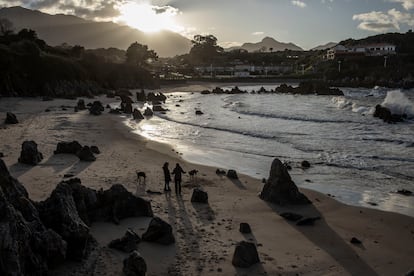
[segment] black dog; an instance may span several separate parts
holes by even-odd
[[[140,171],[136,171],[137,176],[137,180],[140,185],[141,183],[141,176],[144,180],[144,185],[146,180],[146,176],[145,172]]]
[[[194,180],[198,172],[199,171],[194,169],[190,171],[189,170],[190,180],[192,180],[190,179]]]

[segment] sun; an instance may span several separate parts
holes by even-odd
[[[140,30],[144,32],[155,32],[163,30],[168,30],[176,32],[180,32],[183,27],[179,26],[175,20],[178,10],[174,8],[169,6],[161,7],[151,5],[147,3],[142,3],[128,2],[119,7],[120,15],[116,20],[117,22],[121,22],[129,26]]]

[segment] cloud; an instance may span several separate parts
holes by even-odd
[[[261,31],[256,31],[258,32],[253,32],[252,35],[259,36],[259,35],[263,35],[265,33]]]
[[[401,12],[395,9],[392,9],[387,12],[374,11],[367,13],[357,14],[353,16],[353,20],[360,21],[362,22],[358,26],[359,29],[371,31],[376,32],[385,32],[393,30],[400,30],[400,25],[405,24],[409,26],[414,26],[414,14]]]
[[[307,6],[305,2],[298,0],[295,0],[291,1],[292,4],[301,8],[305,8]]]
[[[414,0],[390,0],[390,2],[399,3],[401,3],[404,8],[404,9],[409,10],[414,8]]]
[[[242,43],[238,42],[236,42],[232,41],[230,42],[226,41],[228,42],[223,42],[219,43],[220,46],[224,48],[238,47],[242,45]]]

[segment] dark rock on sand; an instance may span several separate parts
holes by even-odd
[[[398,189],[397,193],[402,195],[409,196],[413,194],[413,192],[409,190],[403,189],[399,190]]]
[[[242,233],[247,234],[251,233],[251,228],[249,224],[247,223],[240,223],[239,231]]]
[[[237,267],[246,268],[260,262],[260,261],[257,250],[255,244],[251,243],[252,242],[240,241],[236,246],[232,261],[232,264]]]
[[[10,174],[4,162],[0,158],[0,233],[1,237],[0,248],[0,275],[47,275],[50,267],[52,268],[62,263],[66,257],[66,242],[54,231],[46,228],[40,219],[38,211],[32,201],[28,198],[28,194],[25,188],[14,178]]]
[[[146,116],[153,116],[153,112],[151,108],[147,107],[145,110],[143,115]]]
[[[153,107],[153,111],[156,112],[160,112],[167,111],[167,109],[165,109],[160,105],[154,105]]]
[[[196,189],[193,189],[192,197],[191,198],[191,202],[200,203],[208,203],[208,196],[207,192],[204,191],[198,188],[194,188]]]
[[[146,263],[142,256],[136,251],[133,251],[123,262],[123,273],[127,276],[145,276],[146,274],[147,268]]]
[[[197,115],[203,115],[204,113],[200,110],[196,110],[195,113]]]
[[[308,161],[305,160],[301,162],[302,169],[303,168],[310,168],[311,165],[310,164]]]
[[[100,154],[100,151],[98,147],[96,146],[91,146],[90,149],[92,153],[96,154]]]
[[[227,176],[228,178],[233,179],[238,179],[238,176],[236,171],[231,169],[229,171],[228,169]]]
[[[22,148],[20,156],[18,159],[18,162],[21,163],[32,165],[37,165],[43,159],[43,155],[39,152],[37,148],[37,144],[33,141],[24,141],[22,145]]]
[[[54,150],[54,154],[77,154],[81,151],[82,147],[80,143],[77,141],[74,141],[70,142],[59,142],[55,151]]]
[[[78,153],[77,155],[81,161],[86,161],[91,162],[96,160],[96,158],[91,150],[92,149],[88,146],[84,146]]]
[[[281,213],[280,216],[287,220],[292,221],[297,221],[303,218],[303,216],[302,215],[290,212],[283,212],[285,213]]]
[[[315,224],[313,223],[317,220],[322,219],[319,217],[307,217],[309,218],[304,218],[300,220],[296,223],[296,225],[301,226],[310,226]]]
[[[287,204],[307,204],[311,203],[309,199],[303,194],[299,190],[295,184],[292,180],[286,168],[280,160],[276,158],[272,163],[269,176],[267,182],[264,186],[260,194],[260,198],[266,201],[282,205]]]
[[[133,118],[133,119],[137,120],[141,120],[145,118],[144,117],[138,109],[134,109],[133,114],[132,112]]]
[[[225,170],[217,169],[216,170],[216,174],[219,175],[225,175],[226,174]]]
[[[112,241],[109,243],[108,247],[122,251],[127,253],[131,253],[132,251],[137,250],[137,245],[141,240],[139,236],[133,230],[129,229],[128,229],[123,237]]]
[[[4,122],[6,124],[18,124],[18,121],[16,115],[10,112],[7,112],[6,114],[6,118]]]
[[[85,110],[86,108],[85,103],[83,99],[79,99],[77,103],[77,110]]]
[[[89,108],[89,110],[90,114],[95,115],[102,115],[100,114],[104,111],[104,107],[100,101],[94,101],[92,105]]]
[[[362,241],[361,241],[355,237],[352,237],[350,241],[350,243],[355,244],[362,244]]]
[[[176,242],[172,232],[172,228],[169,224],[158,217],[154,217],[151,221],[146,232],[142,235],[142,240],[144,241],[153,242],[165,245],[168,245]]]

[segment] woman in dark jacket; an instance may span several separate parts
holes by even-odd
[[[169,183],[171,180],[170,172],[168,167],[169,163],[167,162],[165,162],[162,168],[163,168],[165,183],[164,191],[171,191],[169,184]]]
[[[181,187],[182,173],[185,173],[179,164],[177,163],[175,168],[174,169],[172,173],[172,174],[176,175],[174,176],[175,184],[175,192],[179,194],[181,194]]]

